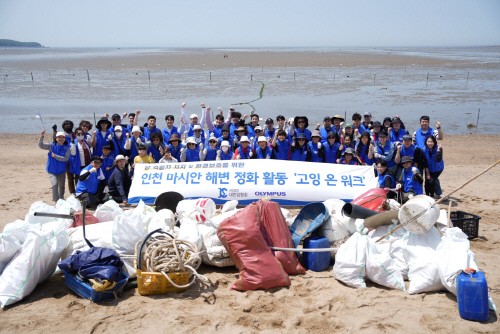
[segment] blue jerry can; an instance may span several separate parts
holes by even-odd
[[[328,269],[330,262],[331,256],[331,252],[303,252],[303,258],[304,266],[306,269],[318,272]],[[307,249],[330,248],[330,244],[327,238],[318,236],[311,236],[305,239],[304,238],[303,248]]]
[[[477,321],[487,321],[489,317],[488,292],[487,283],[483,272],[468,268],[457,276],[457,297],[459,312],[460,315],[463,319]]]

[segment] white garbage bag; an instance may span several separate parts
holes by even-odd
[[[162,209],[154,214],[148,226],[148,233],[160,228],[164,231],[172,234],[174,231],[174,227],[176,223],[175,217],[172,211],[168,209]]]
[[[292,226],[295,220],[296,216],[292,216],[289,210],[285,209],[281,207],[281,211],[286,221],[289,228]]]
[[[110,221],[114,221],[116,217],[124,214],[124,212],[114,200],[109,200],[103,204],[98,207],[95,212],[94,215],[100,222]]]
[[[441,240],[440,235],[436,227],[432,226],[427,232],[419,234],[408,232],[403,237],[403,241],[405,260],[409,267],[408,278],[411,282],[408,290],[410,294],[442,290],[444,287],[441,282],[439,274],[436,250]]]
[[[96,224],[87,225],[85,226],[86,236],[94,247],[101,247],[114,249],[112,234],[114,222],[110,221],[111,222],[104,222]],[[69,235],[69,242],[67,246],[61,254],[61,259],[65,259],[77,251],[88,251],[90,248],[85,241],[83,235],[83,225],[75,228],[71,228],[67,230]]]
[[[375,244],[373,239],[369,239],[367,245],[366,274],[369,279],[373,282],[390,288],[406,291],[403,277],[395,261],[391,257],[389,253],[378,247],[378,244]]]
[[[198,224],[198,230],[201,236],[203,244],[201,250],[206,252],[201,255],[203,263],[219,267],[234,266],[234,263],[226,249],[221,242],[217,235],[217,229],[221,222],[226,219],[237,213],[238,210],[232,210],[211,218],[211,222],[206,222],[202,224]]]
[[[2,308],[21,300],[35,289],[36,285],[48,279],[54,272],[63,250],[67,245],[69,238],[66,230],[61,230],[57,233],[46,231],[42,232],[31,230],[28,235],[22,247],[6,267],[0,278],[0,304]]]
[[[340,247],[335,258],[335,263],[333,267],[333,273],[334,277],[349,286],[357,288],[362,288],[367,287],[364,278],[366,275],[366,268],[367,250],[369,239],[364,233],[364,231],[357,231],[344,243]]]
[[[221,213],[225,213],[226,212],[235,210],[238,204],[238,201],[236,200],[230,200],[232,201],[227,201],[223,206],[221,210]]]
[[[206,218],[211,218],[215,215],[216,207],[215,203],[212,199],[208,198],[199,198],[201,199],[189,200],[183,200],[179,202],[176,209],[176,213],[182,218],[188,218],[197,222],[202,223],[206,221]],[[203,213],[203,215],[199,214],[201,213],[195,209],[195,206],[200,209]]]
[[[33,229],[37,230],[41,230],[41,225],[36,223],[31,224],[23,220],[16,220],[15,222],[7,224],[4,228],[3,233],[9,233],[13,235],[17,238],[21,245],[25,242],[28,232]]]
[[[74,211],[82,211],[82,209],[81,202],[73,195],[72,195],[66,199],[66,201]]]
[[[409,268],[406,262],[404,252],[404,247],[402,237],[407,233],[404,227],[397,230],[393,233],[380,242],[376,243],[377,247],[381,252],[388,253],[390,257],[394,260],[396,266],[399,270],[403,277],[403,279],[408,279],[408,272]],[[398,225],[394,224],[389,225],[385,225],[377,227],[376,229],[368,233],[374,243],[375,242],[390,231],[394,230]]]
[[[46,217],[34,216],[34,213],[37,212],[55,213],[59,213],[56,208],[56,207],[48,205],[42,201],[38,201],[33,203],[30,207],[29,212],[25,217],[25,221],[28,223],[36,223],[41,224],[54,221],[56,219],[52,217]]]
[[[4,269],[21,247],[21,244],[14,234],[8,233],[3,233],[0,237],[0,276]]]
[[[200,233],[199,234],[198,224],[197,222],[188,218],[182,218],[180,226],[179,234],[178,234],[177,238],[182,240],[186,240],[191,242],[196,245],[199,251],[202,250],[202,245],[203,245]]]

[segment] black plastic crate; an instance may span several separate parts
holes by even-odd
[[[481,217],[476,215],[461,211],[452,211],[450,217],[450,218],[454,226],[459,227],[468,237],[468,239],[473,239],[478,237],[478,231],[479,221]]]

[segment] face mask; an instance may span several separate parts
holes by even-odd
[[[226,146],[225,146],[221,148],[224,153],[226,153],[227,152],[229,148]]]
[[[80,135],[76,137],[77,139],[77,140],[81,141],[85,138],[84,137],[83,135]]]
[[[115,132],[115,134],[117,138],[121,138],[122,134],[122,132]]]

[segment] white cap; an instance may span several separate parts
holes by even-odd
[[[267,142],[267,140],[265,136],[259,136],[258,138],[258,142],[263,142],[261,141],[266,142]]]
[[[138,132],[142,133],[139,126],[134,126],[132,129],[132,133],[137,132]]]
[[[230,147],[230,145],[228,141],[224,140],[223,142],[222,140],[221,147],[224,146]]]
[[[114,131],[121,130],[119,131],[123,131],[123,128],[119,125],[118,125],[114,127]]]
[[[259,126],[257,126],[253,129],[256,130],[261,130],[263,129]]]
[[[194,124],[193,130],[201,130],[201,126],[197,124],[195,126]]]
[[[246,136],[242,136],[240,140],[240,142],[250,142],[249,138]]]
[[[61,131],[60,131],[56,133],[56,137],[57,137],[61,136],[66,137],[66,136],[65,132]]]
[[[194,137],[189,137],[187,140],[187,144],[191,143],[196,144],[197,144],[197,143]]]
[[[115,163],[116,162],[120,160],[128,160],[128,157],[126,157],[120,154],[121,155],[117,155],[115,159]]]
[[[197,114],[191,114],[190,119],[197,118],[198,118]]]

